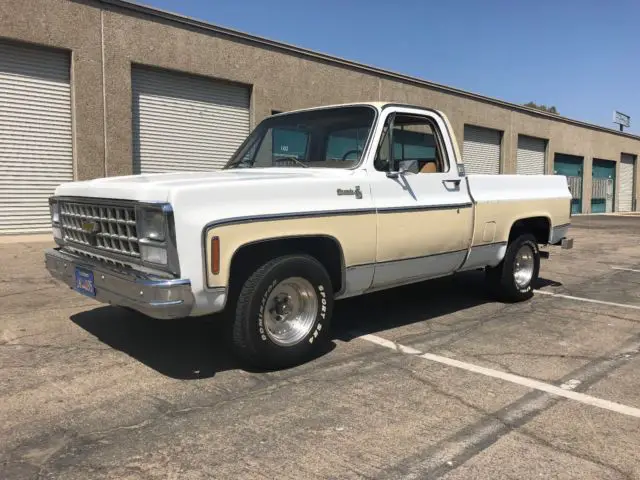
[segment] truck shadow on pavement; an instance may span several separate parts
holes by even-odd
[[[172,320],[155,320],[120,307],[103,306],[70,316],[72,321],[102,342],[168,377],[184,380],[193,380],[213,377],[218,372],[243,368],[234,357],[225,341],[225,334],[221,316]],[[349,341],[358,335],[377,332],[425,321],[494,301],[488,292],[484,283],[484,275],[480,272],[465,272],[452,276],[356,297],[336,302],[334,310],[332,340]],[[317,357],[323,357],[336,347],[335,341],[330,341]],[[540,279],[536,288],[559,284],[550,280]]]
[[[261,371],[246,369],[236,360],[225,341],[225,333],[222,323],[222,317],[216,316],[170,320],[156,320],[120,307],[103,306],[70,316],[72,321],[102,342],[142,363],[165,376],[182,380],[194,380],[210,378],[219,372],[243,368],[247,371]],[[335,343],[331,342],[318,356],[324,356],[335,347]]]
[[[437,318],[495,301],[485,282],[484,273],[479,271],[468,271],[449,276],[343,300],[337,303],[334,315],[334,338],[344,341],[349,341],[361,335],[372,334],[391,329]],[[534,289],[550,286],[560,286],[560,283],[540,277]]]

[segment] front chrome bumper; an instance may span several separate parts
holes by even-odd
[[[166,319],[179,318],[188,316],[194,306],[194,297],[192,293],[190,281],[185,279],[153,279],[139,274],[131,274],[114,270],[91,260],[55,248],[45,250],[45,264],[47,269],[53,277],[65,283],[72,289],[76,289],[76,271],[77,267],[86,272],[92,272],[93,278],[94,294],[82,293],[90,296],[99,302],[131,308],[151,317],[159,319]]]

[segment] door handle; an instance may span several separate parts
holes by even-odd
[[[461,180],[459,179],[446,179],[448,180],[443,180],[443,182],[446,186],[446,184],[453,183],[457,188],[460,184]]]

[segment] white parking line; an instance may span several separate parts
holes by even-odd
[[[402,345],[375,335],[368,334],[357,337],[403,354],[414,355],[424,359],[506,381],[526,387],[570,399],[582,403],[640,419],[640,409],[595,397],[581,393],[572,391],[577,385],[567,383],[560,387],[532,379],[484,367],[442,356],[428,353],[423,353],[416,349]]]
[[[624,304],[593,299],[562,294],[546,291],[540,290],[536,290],[535,293],[540,294],[561,298],[579,301],[599,304],[629,309],[640,310],[640,306],[634,305]]]
[[[630,268],[625,267],[611,266],[611,269],[616,270],[623,271],[627,271],[636,273],[640,273],[640,269],[636,269]]]

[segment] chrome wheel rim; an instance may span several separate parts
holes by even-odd
[[[516,254],[514,272],[514,277],[516,285],[521,288],[528,286],[532,279],[534,270],[534,252],[530,245],[523,245]]]
[[[282,346],[292,346],[299,342],[309,334],[315,322],[318,306],[318,298],[315,290],[309,281],[300,277],[293,277],[284,280],[275,286],[266,301],[263,315],[265,331],[269,338],[275,343]]]

